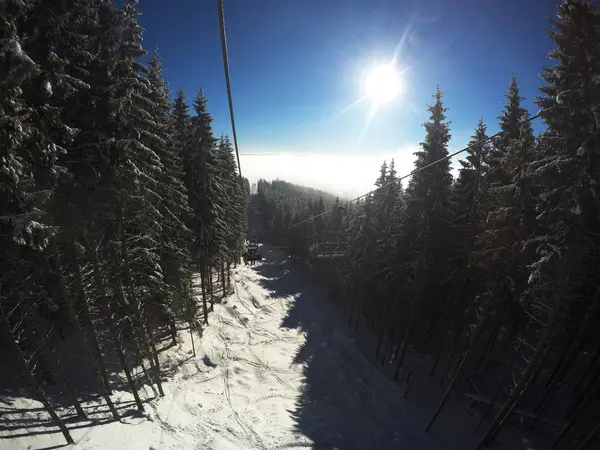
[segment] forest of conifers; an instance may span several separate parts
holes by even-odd
[[[440,89],[435,94],[420,151],[416,152],[415,173],[403,189],[393,162],[383,164],[375,184],[378,189],[359,202],[343,202],[301,192],[288,183],[259,181],[251,223],[261,228],[269,242],[284,246],[293,257],[309,263],[343,304],[350,327],[369,330],[375,338],[373,351],[382,367],[390,367],[396,378],[410,371],[409,355],[430,356],[427,376],[440,378],[448,392],[440,401],[440,409],[454,390],[472,392],[474,383],[480,394],[471,397],[489,423],[480,447],[490,442],[508,420],[519,412],[525,427],[557,425],[555,445],[566,440],[579,449],[598,442],[600,410],[600,14],[589,2],[567,0],[559,6],[558,16],[552,19],[549,35],[555,45],[548,67],[541,73],[542,85],[536,102],[546,129],[535,137],[514,76],[509,82],[506,105],[497,120],[501,135],[487,141],[486,124],[479,120],[455,181],[447,159],[423,171],[418,170],[448,155],[450,130]]]
[[[115,419],[119,415],[111,400],[111,383],[107,360],[118,360],[119,370],[124,372],[139,409],[143,409],[130,368],[141,364],[147,378],[162,394],[160,369],[155,343],[167,333],[175,341],[178,323],[188,324],[191,333],[200,332],[201,322],[208,323],[213,277],[218,276],[224,286],[230,266],[240,259],[246,232],[246,203],[229,138],[214,138],[206,99],[201,89],[194,100],[192,113],[181,90],[172,101],[163,76],[158,53],[145,60],[135,0],[118,7],[105,0],[44,1],[40,0],[8,0],[0,3],[0,313],[2,366],[15,359],[14,366],[52,415],[69,441],[68,432],[54,412],[42,387],[54,385],[84,418],[74,383],[85,385],[85,380],[67,378],[64,358],[76,356],[80,379],[89,375],[92,392],[102,394]],[[201,286],[202,302],[198,309],[191,282]],[[70,352],[62,352],[63,342],[69,342]]]
[[[144,409],[131,366],[141,366],[145,380],[162,393],[157,343],[166,338],[175,341],[182,323],[194,336],[209,319],[215,278],[226,291],[231,267],[240,261],[248,219],[258,236],[287,248],[293,258],[315,268],[342,305],[351,328],[374,335],[373,355],[398,378],[410,373],[416,357],[430,362],[426,376],[440,380],[446,389],[428,429],[453,392],[466,392],[487,422],[480,448],[490,443],[506,423],[520,415],[523,427],[553,426],[557,443],[566,442],[580,450],[598,441],[600,412],[600,13],[586,0],[564,0],[548,34],[555,45],[536,103],[546,130],[535,136],[515,78],[510,79],[506,105],[497,120],[502,134],[488,141],[486,123],[478,123],[456,179],[452,178],[449,159],[418,171],[448,155],[450,132],[441,91],[437,89],[411,180],[403,188],[393,163],[383,164],[373,193],[353,204],[281,181],[259,183],[253,197],[246,179],[243,191],[229,138],[214,138],[205,96],[200,89],[190,109],[181,90],[172,101],[156,51],[148,59],[142,45],[136,0],[129,0],[120,8],[108,0],[7,0],[0,2],[0,316],[2,364],[9,359],[71,443],[68,431],[52,406],[58,394],[84,417],[78,385],[102,397],[115,419],[120,415],[110,398],[114,371],[123,373],[139,409]],[[82,368],[75,381],[65,368],[74,354]],[[333,258],[314,258],[321,242]]]

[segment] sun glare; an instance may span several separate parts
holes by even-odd
[[[391,63],[385,65],[377,66],[368,73],[365,82],[366,95],[377,105],[384,103],[388,103],[392,101],[401,93],[402,87],[402,81],[400,75]]]

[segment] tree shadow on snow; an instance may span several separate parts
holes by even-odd
[[[10,439],[60,433],[56,425],[49,417],[44,407],[28,408],[16,408],[0,408],[0,433],[0,441]],[[73,409],[69,408],[59,413],[64,423],[70,431],[110,423],[116,420],[110,416],[107,404],[89,404],[81,406],[88,419],[80,419]],[[121,420],[139,414],[134,401],[118,401],[113,404]]]
[[[434,450],[443,448],[432,435],[424,432],[422,423],[416,421],[406,409],[401,390],[376,369],[366,360],[345,332],[340,313],[324,292],[304,277],[300,276],[293,266],[285,261],[272,261],[267,258],[264,263],[253,269],[263,277],[260,282],[265,289],[276,292],[281,296],[294,296],[295,300],[281,323],[282,327],[299,329],[306,333],[306,342],[298,348],[294,359],[295,363],[304,365],[304,384],[292,415],[295,421],[296,431],[312,440],[316,449],[416,449]]]
[[[78,417],[63,388],[60,378],[44,377],[40,370],[35,371],[36,380],[59,415],[70,430],[89,427],[113,421],[110,411],[99,391],[92,364],[88,360],[80,343],[74,339],[59,341],[55,350],[70,386],[81,403],[88,419],[82,419]],[[50,419],[44,407],[37,403],[33,407],[28,399],[40,400],[35,395],[26,378],[22,376],[11,360],[12,352],[0,345],[0,353],[3,359],[0,365],[0,440],[57,433],[58,429]],[[129,386],[110,344],[103,343],[103,347],[108,377],[113,394],[111,398],[120,418],[130,418],[137,410],[136,405],[131,399]],[[124,350],[136,387],[143,403],[147,402],[155,398],[152,391],[143,387],[150,384],[142,370],[132,348],[129,344]],[[161,380],[165,381],[177,371],[180,365],[179,361],[167,360],[161,367]],[[165,340],[166,330],[160,330],[160,340]],[[169,343],[160,343],[161,348]],[[146,360],[146,370],[150,369]]]

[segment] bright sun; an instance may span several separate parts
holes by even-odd
[[[377,66],[369,72],[365,80],[366,94],[375,104],[387,103],[393,101],[401,92],[402,87],[400,74],[395,69],[392,64],[387,64],[385,65]]]

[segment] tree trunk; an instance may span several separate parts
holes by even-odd
[[[137,333],[137,340],[141,342],[145,353],[150,364],[150,368],[154,375],[154,381],[157,386],[160,397],[164,396],[164,392],[162,387],[162,383],[160,377],[160,367],[157,353],[154,341],[153,331],[149,323],[148,315],[145,309],[141,310],[136,299],[132,298],[133,292],[130,288],[130,302],[133,308],[135,320],[138,326],[133,325],[134,333],[134,337]]]
[[[433,332],[437,323],[439,319],[440,313],[434,312],[433,317],[429,321],[429,326],[426,332],[425,338],[422,343],[419,352],[419,357],[422,358],[433,336]],[[437,305],[436,308],[437,310]]]
[[[160,375],[160,368],[157,354],[146,308],[141,308],[134,291],[131,272],[128,252],[125,243],[126,236],[124,234],[122,225],[118,224],[118,229],[120,241],[120,254],[119,256],[116,244],[114,253],[115,259],[119,265],[117,273],[117,286],[119,298],[125,305],[125,295],[123,289],[123,282],[127,287],[129,301],[128,303],[130,312],[133,312],[132,318],[134,322],[134,340],[137,333],[137,340],[142,343],[143,349],[149,361],[151,370],[153,371],[160,396],[164,396]]]
[[[388,359],[389,355],[393,350],[393,345],[397,322],[394,317],[391,321],[388,337],[383,353],[381,361],[381,367],[384,367],[386,362]]]
[[[228,290],[231,290],[231,276],[230,263],[228,263],[227,266],[227,282]]]
[[[481,317],[470,339],[469,343],[461,361],[458,366],[448,387],[444,395],[426,428],[428,432],[441,411],[456,383],[463,367],[471,351],[473,344],[480,334],[483,326],[487,318],[487,307],[485,307]]]
[[[220,272],[221,274],[220,279],[221,277],[222,291],[223,289],[222,296],[223,298],[227,296],[227,293],[228,287],[226,287],[225,270],[225,264],[224,262],[221,266],[221,270]]]
[[[413,330],[415,326],[417,320],[416,318],[418,305],[416,299],[411,308],[411,312],[409,320],[405,327],[403,337],[401,342],[396,351],[394,357],[397,361],[396,369],[394,375],[394,380],[397,380],[400,372],[400,370],[403,364],[409,340],[412,336]]]
[[[143,405],[139,396],[137,389],[126,360],[123,350],[122,342],[119,333],[114,324],[115,315],[114,314],[114,306],[112,305],[112,301],[108,300],[110,303],[110,311],[105,311],[110,332],[112,336],[116,349],[119,361],[125,373],[128,384],[133,395],[136,404],[139,410],[143,412]],[[124,300],[123,287],[117,284],[116,289],[118,298],[123,302]]]
[[[190,335],[194,359],[196,356],[195,346],[194,344],[193,333],[194,325],[196,321],[195,314],[195,309],[193,305],[190,292],[192,290],[187,282],[184,286],[184,290],[186,301],[186,309],[185,313],[189,326]]]
[[[62,267],[55,236],[50,239],[51,250],[56,270],[59,276],[59,284],[62,296],[65,301],[69,318],[75,329],[77,336],[83,343],[86,354],[94,366],[94,372],[102,392],[105,400],[114,419],[118,420],[119,416],[110,397],[108,385],[106,385],[102,374],[103,370],[101,365],[93,356],[82,329],[70,296],[67,289],[63,274]],[[106,372],[105,367],[103,372]]]
[[[476,428],[477,431],[481,426],[487,415],[492,408],[494,403],[497,399],[501,392],[505,382],[511,371],[517,359],[520,354],[520,349],[525,339],[526,334],[529,326],[529,323],[524,330],[523,336],[518,345],[511,359],[510,363],[507,367],[490,402],[484,411]]]
[[[48,362],[51,371],[60,382],[64,391],[73,407],[74,407],[80,418],[86,419],[87,417],[81,405],[68,381],[66,376],[58,359],[52,350],[48,346],[45,336],[41,334],[43,323],[37,311],[36,307],[32,307],[30,313],[32,318],[27,321],[29,326],[32,331],[32,336],[36,337],[43,355],[44,360]]]
[[[481,355],[475,368],[475,372],[479,370],[484,361],[485,357],[489,351],[498,333],[498,329],[495,329],[491,334],[486,343],[483,351]]]
[[[434,360],[434,362],[430,371],[429,375],[430,379],[434,374],[439,362],[441,358],[441,356],[445,347],[446,339],[442,339]]]
[[[143,318],[139,318],[140,313],[139,308],[135,308],[135,310],[130,312],[130,316],[136,316],[133,320],[129,316],[129,320],[132,332],[132,338],[134,346],[141,352],[140,356],[143,365],[143,358],[146,357],[150,366],[150,371],[153,375],[149,378],[150,382],[156,384],[158,388],[160,396],[164,396],[160,379],[160,374],[155,361],[154,356],[151,350],[149,342],[143,322]]]
[[[561,432],[552,445],[549,450],[554,450],[564,437],[570,430],[576,421],[580,416],[584,412],[587,405],[596,395],[598,391],[600,384],[600,380],[596,380],[595,386],[587,391],[583,401],[579,402],[575,411],[571,418]]]
[[[420,305],[420,301],[424,291],[423,287],[426,283],[422,261],[419,262],[417,266],[416,278],[414,286],[413,300],[411,303],[409,322],[405,325],[403,337],[402,341],[396,352],[395,358],[398,358],[396,369],[394,375],[394,380],[397,380],[405,358],[408,342],[412,337],[413,333],[418,321],[418,312]]]
[[[383,338],[385,333],[386,318],[384,313],[381,324],[378,340],[376,350],[375,357],[378,358],[380,354],[381,348],[383,342]]]
[[[580,352],[583,340],[593,319],[600,308],[600,288],[599,288],[582,321],[578,326],[577,333],[572,343],[569,347],[565,355],[561,360],[562,362],[559,367],[557,373],[548,381],[548,386],[556,382],[560,383],[571,368],[575,359]],[[540,410],[546,405],[541,405]]]
[[[144,356],[137,339],[133,339],[134,349],[136,356],[138,362],[147,381],[156,398],[160,395],[154,387],[155,382],[152,376],[146,368],[144,362]],[[133,328],[134,325],[129,320],[129,326]],[[131,332],[134,333],[133,329]]]
[[[577,393],[585,380],[595,365],[598,360],[600,360],[600,347],[598,347],[593,357],[592,357],[580,379],[577,383],[573,389],[573,393]]]
[[[171,335],[172,341],[172,345],[175,346],[177,345],[177,336],[178,336],[176,323],[174,315],[169,318],[169,323],[168,323]]]
[[[512,391],[504,405],[498,413],[490,426],[477,446],[475,450],[481,450],[484,446],[488,445],[500,429],[508,416],[514,408],[518,401],[529,386],[532,376],[540,364],[545,353],[546,344],[553,335],[555,326],[558,320],[561,305],[558,300],[553,309],[549,322],[540,338],[532,358],[516,386]]]
[[[381,360],[381,367],[384,367],[386,362],[389,358],[389,354],[393,351],[394,347],[394,341],[396,329],[398,325],[398,319],[399,313],[398,309],[397,302],[393,302],[389,302],[394,306],[389,316],[389,330],[387,334],[387,339],[385,343]]]
[[[105,363],[97,337],[87,299],[82,277],[81,270],[78,259],[75,252],[75,246],[74,241],[70,240],[69,242],[74,259],[75,279],[76,287],[85,325],[88,331],[88,335],[90,340],[90,347],[95,355],[99,370],[105,387],[108,394],[112,394],[110,387],[108,375]]]
[[[192,322],[190,322],[189,327],[190,331],[190,335],[192,347],[193,353],[194,358],[196,358],[196,354],[194,342],[193,331],[193,327]]]
[[[454,360],[455,355],[459,354],[458,349],[459,345],[458,344],[460,339],[462,335],[463,330],[467,321],[467,319],[463,313],[460,319],[453,341],[445,371],[443,373],[440,379],[440,386],[443,386],[445,380]],[[470,333],[468,330],[467,335],[468,341],[470,341]]]
[[[549,342],[546,347],[546,351],[542,357],[542,363],[544,362],[549,353],[549,350],[554,347],[554,343],[555,343],[559,336],[559,333],[555,333],[551,340]],[[537,368],[534,372],[531,378],[530,383],[532,386],[536,383],[539,376],[542,372],[543,366],[543,364],[539,364]]]
[[[53,421],[60,430],[65,438],[68,444],[75,444],[67,428],[64,423],[51,406],[48,399],[33,376],[23,355],[16,342],[3,308],[0,304],[0,325],[8,343],[12,350],[17,360],[17,362],[22,373],[28,380],[34,392],[34,396],[39,398]]]
[[[151,355],[154,361],[156,377],[156,383],[161,397],[165,396],[162,386],[160,367],[160,363],[155,343],[155,338],[153,328],[151,328],[147,314],[144,314],[145,324],[149,334],[149,340]]]
[[[598,364],[593,374],[589,383],[585,389],[581,393],[573,404],[569,409],[565,415],[565,419],[570,420],[572,416],[577,410],[578,406],[586,397],[589,391],[593,389],[595,382],[600,379],[600,364]]]
[[[100,303],[102,307],[106,325],[108,328],[120,363],[124,371],[131,391],[139,411],[143,411],[143,406],[138,394],[137,390],[129,369],[123,352],[121,338],[115,326],[113,301],[105,292],[100,271],[99,261],[96,248],[92,248],[93,267],[94,277],[102,296]],[[123,297],[122,286],[116,286],[117,294],[119,297]]]
[[[201,273],[201,282],[202,296],[203,310],[204,318],[204,322],[207,326],[209,324],[208,319],[208,314],[209,314],[206,295],[207,295],[206,290],[206,284],[205,269],[203,269]]]
[[[600,429],[600,423],[599,421],[596,425],[584,439],[581,443],[577,448],[576,450],[585,450],[590,443],[591,443],[594,436]]]
[[[214,310],[214,298],[212,274],[212,269],[208,269],[208,289],[210,305],[210,311],[213,312]]]
[[[521,417],[525,419],[530,419],[535,418],[540,421],[547,424],[555,427],[559,427],[564,426],[564,422],[557,420],[549,418],[537,417],[531,412],[526,410],[520,409],[515,408],[511,413]],[[465,397],[475,402],[484,404],[496,409],[500,409],[504,404],[503,402],[492,401],[484,396],[478,394],[464,393]]]

